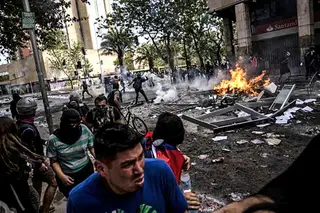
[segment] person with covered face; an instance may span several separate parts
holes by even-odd
[[[146,77],[147,78],[142,78],[141,74],[139,73],[138,73],[136,78],[134,78],[132,82],[128,85],[129,87],[132,83],[136,93],[136,104],[138,103],[139,95],[139,93],[141,93],[145,99],[145,100],[148,104],[149,101],[142,87],[142,84],[149,79]]]
[[[44,156],[44,150],[45,140],[42,139],[40,134],[37,128],[34,123],[37,108],[37,104],[34,99],[30,98],[21,98],[17,103],[16,109],[17,111],[17,122],[19,135],[23,144],[30,150],[38,155],[43,157],[39,159],[34,163],[34,167],[33,186],[37,191],[39,195],[41,195],[42,189],[42,182],[46,182],[48,185],[45,191],[43,198],[43,204],[41,208],[40,207],[40,212],[48,213],[49,211],[53,211],[54,209],[52,206],[50,209],[57,187],[57,185],[54,173],[49,164]]]
[[[87,115],[86,122],[87,125],[94,133],[103,125],[107,118],[107,98],[102,94],[97,97],[96,98],[94,102],[95,106],[92,110],[91,109]]]
[[[81,118],[78,112],[73,109],[69,109],[64,111],[61,118],[60,127],[50,136],[47,147],[47,155],[50,159],[51,165],[55,171],[59,190],[68,198],[70,190],[84,180],[94,172],[94,169],[87,150],[89,150],[92,155],[95,156],[93,145],[93,135],[86,125],[81,124]]]
[[[150,212],[164,213],[169,212],[182,213],[186,212],[188,205],[177,183],[172,171],[165,161],[157,159],[144,159],[144,151],[141,142],[142,136],[127,125],[114,123],[107,123],[100,129],[95,136],[94,146],[96,153],[96,158],[95,165],[97,172],[93,174],[87,179],[72,190],[69,197],[67,205],[67,213],[83,213],[94,212],[98,213],[113,212],[141,212],[152,213]]]

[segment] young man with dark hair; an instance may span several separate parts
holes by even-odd
[[[90,129],[95,133],[105,122],[107,118],[107,98],[102,94],[97,97],[96,98],[94,102],[95,106],[95,108],[89,111],[88,115],[87,113],[86,123],[89,128]]]
[[[187,209],[187,203],[180,189],[170,168],[164,161],[156,159],[144,159],[144,152],[141,143],[141,136],[127,125],[112,123],[107,123],[98,131],[95,138],[94,147],[96,151],[96,159],[95,164],[97,172],[92,175],[86,180],[72,190],[69,197],[67,207],[67,213],[81,213],[94,212],[98,213],[113,212],[154,212],[163,213],[167,212],[184,213]]]

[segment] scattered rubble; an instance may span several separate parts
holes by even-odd
[[[281,140],[279,139],[273,138],[269,138],[267,139],[263,139],[269,144],[267,145],[275,146],[279,145],[281,142]]]
[[[243,200],[245,197],[251,195],[248,193],[243,193],[245,194],[239,193],[232,193],[229,195],[231,200],[235,202],[237,202]]]
[[[228,138],[228,136],[216,136],[216,137],[211,139],[216,142],[218,141],[227,140]]]
[[[204,155],[200,155],[197,157],[201,160],[203,160],[209,157],[210,156],[206,154]]]
[[[236,143],[241,145],[242,144],[248,143],[250,141],[246,140],[239,140],[241,141],[237,141]]]
[[[224,157],[219,157],[217,158],[212,160],[212,163],[222,163],[224,161]]]
[[[264,141],[257,139],[253,140],[250,142],[257,145],[265,143]]]

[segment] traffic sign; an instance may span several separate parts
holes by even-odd
[[[25,29],[34,29],[35,27],[35,16],[34,12],[22,12],[22,28]]]

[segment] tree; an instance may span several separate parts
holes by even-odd
[[[87,59],[84,60],[84,66],[83,64],[84,69],[84,73],[82,74],[86,77],[89,77],[89,75],[92,71],[93,73],[93,67],[89,60]]]
[[[133,70],[135,69],[134,64],[133,53],[131,52],[127,52],[124,57],[123,60],[123,62],[128,70]],[[115,67],[116,66],[120,66],[119,61],[117,58],[114,62]]]
[[[67,77],[71,85],[72,90],[73,88],[73,80],[75,76],[76,64],[77,66],[78,61],[82,62],[81,61],[83,57],[81,53],[82,46],[81,42],[75,42],[70,49],[63,45],[56,46],[56,47],[49,50],[48,49],[48,53],[50,57],[48,59],[51,65],[51,68],[58,72],[62,71]],[[83,66],[89,66],[84,63],[85,65]]]
[[[113,5],[114,17],[121,21],[125,22],[126,26],[129,28],[134,28],[136,32],[140,34],[140,36],[146,36],[150,39],[158,53],[161,58],[167,63],[172,70],[175,70],[174,61],[174,52],[172,48],[172,41],[176,31],[177,19],[178,13],[176,13],[177,9],[177,5],[175,1],[169,0],[138,1],[136,0],[116,0]],[[163,43],[166,49],[166,53],[167,57],[162,54],[157,42]]]
[[[124,62],[123,59],[125,55],[126,52],[128,52],[132,51],[132,46],[133,48],[135,38],[130,30],[120,27],[121,28],[115,27],[113,27],[108,29],[108,33],[102,35],[102,40],[101,47],[103,50],[103,54],[117,54],[118,59],[119,63],[120,69],[124,66]]]
[[[155,49],[153,45],[147,44],[145,44],[137,48],[136,53],[137,54],[136,61],[137,63],[141,63],[148,64],[150,70],[154,68],[154,60],[158,57]]]
[[[28,32],[22,29],[21,15],[23,10],[22,0],[2,0],[0,3],[0,12],[1,16],[0,27],[0,52],[3,54],[8,54],[12,57],[16,51],[18,47],[25,47],[29,38]],[[65,8],[70,7],[70,1],[59,0],[55,1],[49,0],[29,0],[31,9],[35,14],[36,23],[37,23],[35,31],[38,39],[38,42],[41,46],[46,47],[51,43],[54,43],[51,36],[51,32],[64,27],[64,21],[69,19],[71,17],[65,16],[64,12]]]

